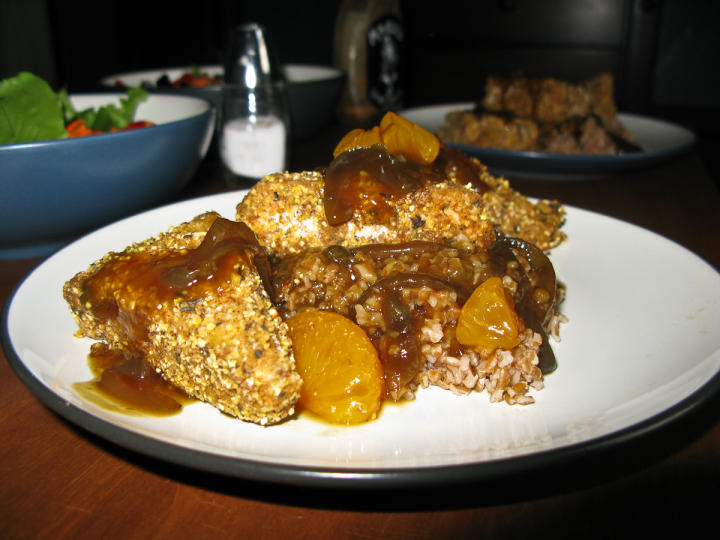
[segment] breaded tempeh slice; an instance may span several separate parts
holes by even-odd
[[[120,253],[110,253],[65,283],[63,293],[79,326],[79,334],[106,341],[110,347],[140,353],[169,382],[193,397],[209,403],[228,414],[263,425],[277,422],[291,415],[300,393],[301,379],[295,368],[292,346],[286,327],[271,302],[257,270],[244,251],[232,251],[223,255],[221,279],[211,287],[186,287],[168,294],[166,288],[150,286],[149,269],[176,260],[200,244],[217,215],[209,212],[158,236],[130,246]]]
[[[311,247],[324,247],[335,244],[349,246],[377,243],[397,243],[419,240],[449,243],[461,247],[466,245],[481,250],[491,246],[496,237],[493,225],[484,215],[481,195],[469,188],[452,182],[432,184],[410,193],[394,201],[394,215],[388,223],[378,223],[371,215],[360,215],[339,226],[330,226],[324,215],[323,198],[324,178],[320,172],[270,174],[255,184],[237,207],[236,220],[245,222],[256,234],[259,242],[278,258],[300,252]]]
[[[506,236],[517,237],[529,242],[544,250],[548,250],[561,244],[568,238],[561,229],[566,217],[565,209],[557,200],[547,200],[543,199],[533,202],[510,186],[509,181],[502,177],[496,177],[488,173],[484,165],[480,165],[482,171],[481,178],[491,189],[483,194],[484,215]]]

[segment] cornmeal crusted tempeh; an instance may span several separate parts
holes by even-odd
[[[559,230],[565,220],[564,208],[558,202],[542,200],[534,203],[510,187],[506,179],[493,177],[477,159],[471,159],[481,180],[491,188],[481,195],[471,187],[460,185],[452,174],[443,182],[429,185],[393,201],[395,213],[390,223],[376,223],[371,215],[356,215],[348,222],[338,226],[330,226],[325,218],[323,203],[324,176],[319,172],[281,173],[266,176],[252,188],[237,208],[236,220],[246,222],[256,234],[260,243],[278,258],[297,253],[311,247],[322,247],[334,244],[352,246],[373,243],[397,243],[415,240],[425,240],[482,250],[490,247],[495,239],[495,226],[505,235],[520,237],[546,250],[561,244],[567,236]]]
[[[265,177],[252,188],[237,208],[236,219],[247,223],[257,236],[259,242],[278,258],[310,248],[336,244],[350,246],[374,243],[396,243],[417,240],[444,242],[456,245],[468,244],[477,249],[486,249],[495,241],[494,226],[482,216],[482,201],[480,195],[470,189],[451,182],[433,184],[403,196],[394,202],[394,215],[388,223],[377,223],[371,215],[357,216],[348,222],[338,226],[330,226],[325,218],[322,199],[324,182],[322,174],[317,172],[273,174]]]
[[[496,177],[488,173],[485,166],[474,160],[482,170],[481,179],[492,188],[483,194],[484,213],[487,219],[496,225],[505,236],[517,237],[532,243],[543,250],[548,250],[559,245],[565,241],[567,237],[565,233],[560,230],[565,221],[565,208],[555,200],[539,200],[536,204],[512,188],[507,180],[501,177]]]
[[[452,110],[446,114],[444,125],[436,131],[443,142],[480,147],[517,151],[536,151],[563,154],[609,155],[639,150],[633,134],[623,126],[618,117],[614,96],[612,75],[604,73],[576,84],[547,77],[533,78],[522,76],[503,77],[491,76],[486,79],[484,97],[473,110]]]
[[[149,256],[174,251],[193,249],[201,243],[208,229],[218,216],[216,212],[207,212],[188,222],[183,223],[153,237],[129,246],[122,252],[111,252],[91,264],[88,269],[77,274],[63,286],[63,294],[68,303],[79,327],[78,335],[100,340],[104,339],[111,343],[118,343],[125,339],[118,335],[115,326],[109,326],[99,319],[94,317],[84,302],[80,300],[82,286],[86,279],[93,275],[109,262],[124,256],[128,256],[137,253],[145,253]]]
[[[142,318],[147,334],[146,338],[130,344],[125,317],[110,318],[105,322],[96,317],[83,290],[87,281],[109,265],[122,270],[123,262],[138,257],[156,261],[170,255],[197,247],[218,215],[214,213],[206,213],[153,238],[131,245],[122,252],[111,252],[66,283],[63,292],[79,326],[79,335],[107,341],[110,346],[126,350],[137,346],[148,362],[169,382],[194,397],[207,402],[230,415],[261,424],[270,424],[292,415],[300,392],[301,380],[295,369],[292,346],[286,327],[269,299],[258,273],[242,253],[235,254],[228,284],[215,294],[206,293],[194,298],[191,287],[169,299],[161,298],[162,308],[158,308],[158,299],[151,288],[133,289],[130,273],[103,274],[99,286],[117,305],[121,313],[131,313],[132,318]]]

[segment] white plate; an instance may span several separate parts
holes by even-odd
[[[534,394],[538,402],[526,407],[490,404],[485,393],[460,397],[435,388],[420,391],[415,402],[385,407],[378,421],[355,427],[333,427],[303,417],[267,428],[234,420],[201,403],[190,405],[178,416],[167,418],[137,418],[108,412],[82,400],[72,389],[72,384],[92,378],[85,362],[91,340],[72,337],[76,327],[60,292],[64,282],[109,250],[118,250],[213,208],[231,219],[242,191],[191,200],[147,212],[95,231],[50,257],[24,280],[6,306],[2,329],[5,354],[22,380],[51,408],[87,429],[128,448],[175,463],[234,476],[304,485],[354,486],[371,484],[381,486],[444,483],[453,480],[480,480],[562,465],[609,448],[616,449],[658,430],[677,425],[720,391],[720,275],[697,256],[660,236],[623,222],[575,208],[569,208],[566,229],[570,240],[551,254],[559,278],[567,284],[568,294],[562,310],[570,319],[561,329],[562,341],[553,345],[560,367],[546,379],[545,389]]]
[[[618,120],[636,136],[638,144],[643,148],[643,152],[614,155],[569,155],[524,151],[514,151],[479,147],[453,143],[449,145],[466,153],[475,156],[488,166],[491,171],[497,173],[520,173],[533,176],[562,175],[578,178],[586,178],[598,175],[648,168],[669,160],[690,149],[695,144],[696,138],[692,132],[683,127],[662,120],[626,113],[618,113]],[[473,110],[474,103],[453,103],[408,109],[400,112],[405,118],[434,132],[444,125],[446,113],[457,110]]]

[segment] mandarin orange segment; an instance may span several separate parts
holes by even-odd
[[[390,154],[404,154],[409,160],[424,164],[430,164],[434,162],[439,152],[439,139],[432,133],[402,117],[392,112],[387,112],[381,121],[380,126],[380,133],[384,145]]]
[[[463,306],[458,321],[456,333],[457,340],[463,345],[487,349],[491,351],[497,348],[512,349],[520,343],[520,331],[524,329],[524,324],[515,311],[512,297],[502,284],[502,280],[498,277],[491,277],[475,289]]]
[[[374,126],[371,130],[353,129],[345,135],[337,145],[333,153],[334,157],[335,157],[348,150],[372,146],[378,144],[382,144],[379,126]]]
[[[383,117],[379,126],[374,126],[371,130],[354,129],[347,133],[336,146],[333,153],[334,158],[346,151],[370,146],[382,143],[390,154],[403,154],[408,160],[423,164],[430,164],[434,162],[439,152],[440,146],[439,139],[432,133],[402,117],[392,112],[388,112]]]
[[[372,420],[380,409],[383,386],[383,371],[375,347],[362,329],[348,318],[333,312],[315,310],[299,312],[287,321],[293,345],[296,367],[303,380],[303,387],[298,404],[301,409],[305,409],[332,423],[341,424],[356,424]]]

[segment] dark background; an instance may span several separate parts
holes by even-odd
[[[510,74],[521,71],[530,76],[551,76],[574,81],[608,70],[615,76],[616,101],[621,110],[660,117],[686,125],[700,135],[700,147],[716,180],[719,175],[716,156],[719,152],[720,73],[716,57],[720,49],[720,2],[709,0],[493,0],[433,2],[406,0],[400,2],[407,34],[407,106],[480,99],[487,74]],[[338,0],[256,1],[211,0],[181,3],[131,0],[77,1],[47,0],[0,0],[0,77],[10,76],[27,69],[47,79],[55,87],[77,92],[98,90],[100,78],[115,73],[184,65],[221,63],[225,40],[233,25],[255,20],[266,27],[282,63],[332,64],[333,29],[339,5]]]

